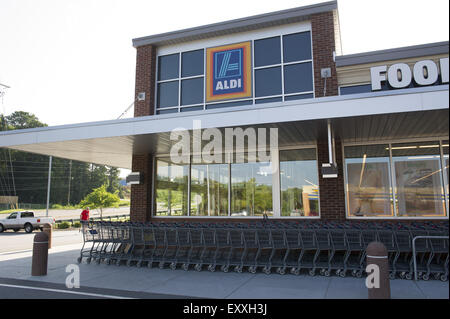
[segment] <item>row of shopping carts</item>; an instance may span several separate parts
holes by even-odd
[[[84,244],[77,261],[81,263],[84,257],[87,263],[91,262],[132,266],[130,265],[188,270],[192,268],[200,272],[202,269],[241,272],[246,270],[252,274],[260,271],[269,275],[273,270],[280,274],[291,273],[297,275],[304,271],[313,276],[317,274],[328,276],[334,274],[344,277],[348,274],[361,278],[365,272],[366,248],[370,242],[377,241],[381,242],[387,247],[390,269],[390,278],[412,279],[414,274],[413,261],[413,238],[420,236],[447,236],[447,239],[437,238],[427,238],[416,241],[415,255],[419,277],[424,280],[432,278],[447,281],[449,260],[448,222],[422,222],[410,223],[388,222],[360,222],[354,221],[336,222],[314,221],[266,221],[247,223],[218,222],[214,223],[188,222],[161,222],[139,223],[106,222],[98,221],[83,224]]]

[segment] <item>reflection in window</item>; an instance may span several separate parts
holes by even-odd
[[[273,216],[272,193],[272,168],[270,162],[252,162],[250,163],[235,163],[231,164],[231,216],[261,216],[265,213],[269,216]]]
[[[191,51],[182,53],[182,69],[181,74],[182,72],[182,77],[187,77],[199,75],[203,75],[204,71],[204,51],[202,48],[201,50]]]
[[[311,49],[311,38],[309,30],[308,32],[297,33],[283,36],[283,53],[284,63],[298,61],[308,60],[312,58]]]
[[[392,144],[392,153],[395,171],[396,189],[397,216],[413,217],[416,216],[445,216],[445,201],[442,180],[440,153],[440,149],[439,142],[427,142],[423,143]]]
[[[179,82],[177,81],[170,81],[172,82],[167,82],[159,83],[158,86],[158,96],[157,103],[158,107],[165,107],[178,106],[178,88]]]
[[[282,93],[281,78],[281,67],[274,67],[272,68],[268,68],[255,70],[255,93],[256,97],[268,96],[277,95]]]
[[[173,54],[159,57],[158,72],[158,80],[160,81],[178,78],[179,76],[179,54],[177,53],[178,54]]]
[[[274,37],[270,38],[264,39],[254,41],[254,59],[255,67],[278,64],[281,63],[280,37]]]
[[[312,65],[311,61],[306,63],[294,64],[284,66],[284,83],[285,89],[284,93],[286,94],[302,92],[306,92],[313,91],[313,84]]]
[[[190,204],[191,216],[228,216],[228,164],[193,164],[191,170],[191,197]]]
[[[181,105],[187,105],[198,104],[203,103],[203,81],[204,83],[203,77],[197,78],[192,79],[182,80],[181,89]]]
[[[182,165],[171,163],[170,158],[158,158],[156,162],[156,211],[156,216],[187,216],[188,192],[188,177],[189,165]]]
[[[305,216],[319,216],[319,194],[317,162],[315,149],[304,149],[300,150],[280,151],[280,172],[281,194],[281,215],[294,217]]]
[[[389,149],[388,145],[372,145],[370,146],[353,146],[345,147],[345,159],[347,179],[346,191],[347,201],[347,209],[349,217],[389,217],[393,216],[393,212],[391,200],[391,190],[389,160]]]

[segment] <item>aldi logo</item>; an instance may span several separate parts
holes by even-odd
[[[224,100],[248,97],[251,97],[251,46],[250,42],[241,43],[211,48],[207,48],[207,92],[206,99],[208,102],[213,101]]]

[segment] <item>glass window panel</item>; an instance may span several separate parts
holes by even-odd
[[[346,178],[347,182],[346,186],[347,206],[348,217],[389,217],[393,216],[393,204],[392,199],[389,157],[389,149],[388,145],[370,145],[368,146],[353,146],[345,147],[344,154],[345,152]]]
[[[284,82],[285,88],[284,93],[287,94],[300,92],[304,92],[313,91],[312,62],[303,63],[284,66]]]
[[[228,197],[229,171],[228,164],[193,164],[191,170],[191,216],[228,216]]]
[[[181,112],[183,112],[198,111],[203,110],[203,106],[195,106],[191,107],[187,107],[181,108]]]
[[[423,216],[432,217],[440,217],[445,216],[445,201],[442,180],[439,142],[425,142],[421,143],[392,144],[393,163],[395,168],[397,215],[399,217],[419,217]]]
[[[178,53],[176,54],[169,55],[163,56],[159,56],[158,61],[159,61],[158,66],[158,80],[162,81],[165,80],[174,79],[179,77],[179,55]]]
[[[273,216],[272,193],[272,168],[270,162],[251,162],[249,163],[235,163],[231,164],[231,216],[239,217],[256,216],[261,216],[265,213],[269,216]]]
[[[308,60],[312,58],[311,49],[311,38],[309,30],[308,32],[299,33],[287,35],[283,36],[283,59],[284,63],[298,61]]]
[[[226,107],[240,106],[247,105],[251,105],[253,101],[249,100],[244,100],[246,101],[238,101],[234,102],[220,103],[210,104],[206,106],[208,110],[209,109],[214,109]]]
[[[449,197],[449,186],[450,182],[449,175],[449,142],[448,140],[442,142],[443,154],[443,159],[445,168],[444,171],[445,172],[444,176],[446,183],[446,190],[447,202],[450,198]],[[448,210],[447,213],[448,215]]]
[[[316,149],[304,149],[302,150],[294,150],[280,151],[280,172],[281,194],[281,215],[294,217],[305,216],[309,217],[314,216],[319,216],[319,193],[318,170],[318,166],[316,158]]]
[[[175,109],[166,109],[156,110],[157,114],[161,115],[166,114],[178,113],[178,108],[173,108]]]
[[[280,37],[274,37],[270,38],[264,39],[254,41],[254,59],[255,67],[278,64],[281,63]]]
[[[182,53],[182,77],[186,77],[198,75],[203,75],[204,71],[204,50],[202,49],[200,50],[199,50],[187,52]]]
[[[314,97],[315,96],[311,93],[312,94],[307,94],[295,95],[285,96],[285,101],[297,100],[304,99],[309,99]]]
[[[255,104],[270,103],[276,102],[280,102],[282,101],[282,97],[275,97],[273,98],[259,99],[255,100]]]
[[[156,192],[156,216],[187,216],[188,190],[189,164],[184,165],[171,163],[170,158],[158,158],[156,162],[156,186],[155,184]]]
[[[273,68],[261,69],[255,70],[255,93],[256,97],[269,96],[274,95],[278,95],[282,93],[281,80],[281,67],[275,67]]]
[[[340,87],[340,95],[345,95],[363,93],[367,93],[372,92],[372,88],[371,84],[367,84],[365,85],[358,85],[352,86]]]
[[[204,78],[202,77],[200,78],[182,80],[181,89],[181,104],[184,105],[198,104],[203,103],[203,88]]]
[[[158,87],[157,106],[161,108],[164,107],[178,106],[178,99],[179,81],[173,81],[169,82],[160,83],[159,82]]]

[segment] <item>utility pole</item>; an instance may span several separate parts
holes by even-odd
[[[72,160],[70,160],[69,165],[69,173],[68,190],[68,194],[67,205],[70,205],[70,198],[71,182],[71,176],[72,164]]]
[[[46,217],[48,217],[49,204],[50,194],[51,177],[52,161],[52,156],[50,156],[49,159],[49,164],[48,179],[47,196],[46,213]]]

